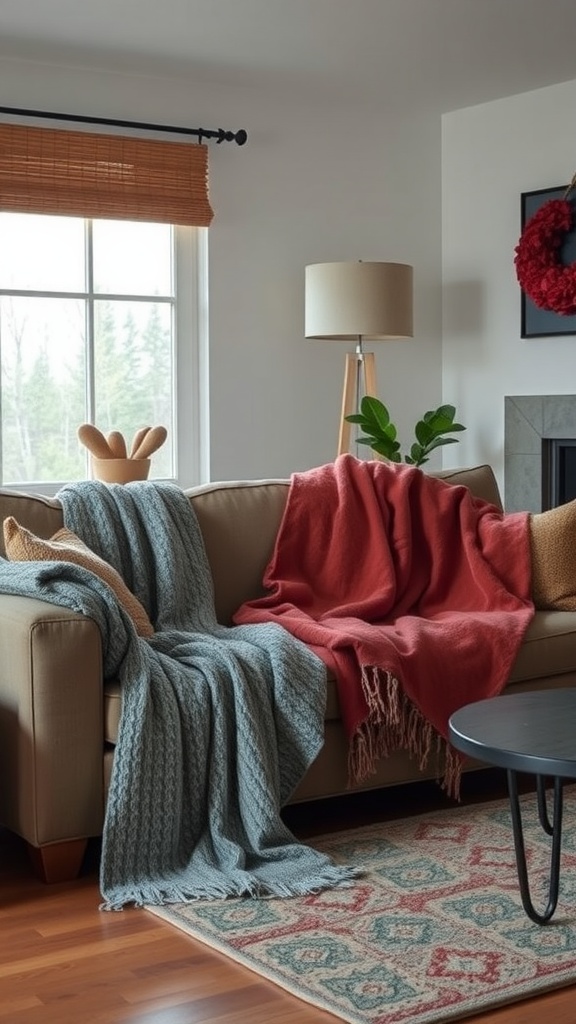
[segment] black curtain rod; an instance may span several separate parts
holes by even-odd
[[[247,142],[247,132],[243,128],[235,132],[221,129],[194,129],[176,126],[162,125],[118,119],[75,115],[17,108],[0,106],[0,113],[29,117],[89,124],[108,125],[150,131],[157,131],[197,136],[201,143],[204,139],[216,139],[218,144],[227,141],[235,141],[240,147]]]

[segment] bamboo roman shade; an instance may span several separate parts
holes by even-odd
[[[113,135],[0,124],[0,209],[10,211],[103,218],[153,221],[181,225],[210,226],[213,215],[208,196],[208,161],[206,145],[159,141]]]

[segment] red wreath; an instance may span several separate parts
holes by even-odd
[[[540,207],[527,222],[515,250],[515,262],[517,278],[522,289],[537,307],[565,316],[576,314],[576,262],[566,265],[561,262],[560,251],[566,236],[573,226],[573,209],[566,197],[572,188],[572,183],[563,199],[549,200]]]

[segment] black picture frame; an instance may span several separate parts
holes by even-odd
[[[521,289],[521,338],[530,338],[563,335],[576,335],[576,315],[565,316],[537,307]],[[521,193],[521,226],[522,232],[526,223],[535,212],[546,202],[553,199],[563,199],[568,188],[567,184],[559,186],[529,191]],[[567,233],[561,251],[562,261],[567,264],[576,261],[576,229]]]

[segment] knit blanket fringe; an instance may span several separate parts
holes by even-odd
[[[212,884],[188,886],[148,884],[145,898],[135,897],[132,886],[117,890],[113,899],[103,901],[99,906],[100,911],[121,911],[128,903],[141,908],[148,906],[205,901],[216,901],[234,898],[290,898],[314,895],[331,888],[350,888],[362,873],[360,869],[327,863],[317,876],[295,877],[288,883],[279,879],[262,884],[253,878],[247,879],[241,887],[235,884]]]
[[[394,751],[403,750],[416,759],[420,770],[427,768],[432,751],[436,757],[437,773],[439,777],[443,763],[442,787],[450,797],[459,798],[462,766],[462,758],[454,748],[435,732],[431,724],[407,696],[400,682],[392,673],[377,666],[361,666],[361,685],[370,715],[359,727],[349,744],[348,773],[352,784],[359,784],[369,775],[375,773],[377,760],[387,757]]]

